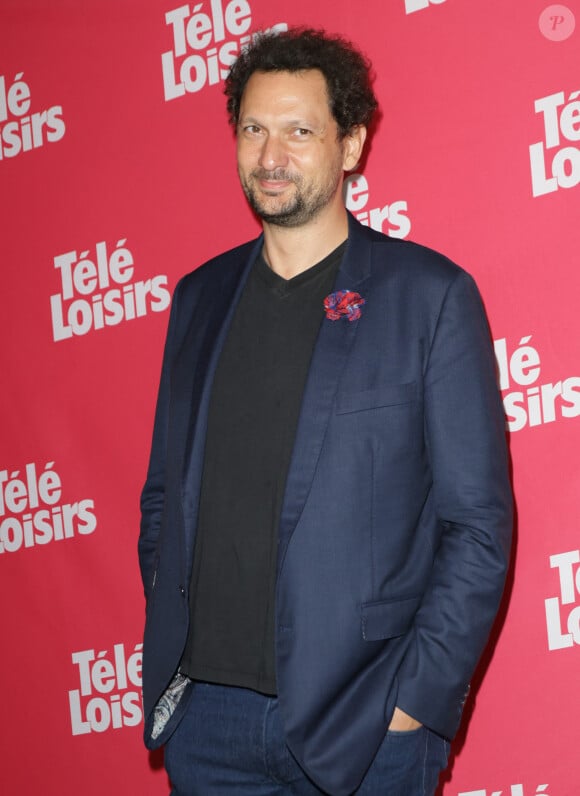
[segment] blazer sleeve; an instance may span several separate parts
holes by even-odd
[[[170,396],[170,379],[171,363],[175,352],[180,298],[183,282],[183,278],[176,286],[173,297],[163,358],[159,390],[157,400],[149,465],[145,482],[141,495],[141,518],[138,548],[140,569],[146,598],[148,598],[154,582],[156,553],[165,501],[168,425]]]
[[[443,302],[433,337],[425,375],[425,437],[432,470],[434,499],[441,535],[428,586],[415,619],[408,650],[398,673],[399,686],[397,703],[400,708],[442,735],[452,738],[457,730],[472,674],[485,645],[500,603],[508,563],[512,524],[512,496],[510,487],[504,413],[496,381],[495,360],[484,310],[475,282],[461,270],[449,286]]]

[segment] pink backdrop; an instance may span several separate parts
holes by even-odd
[[[576,796],[580,792],[577,725],[580,646],[580,473],[580,323],[578,315],[580,228],[580,29],[580,0],[552,6],[544,0],[292,0],[208,0],[180,5],[170,0],[0,0],[0,182],[2,193],[0,552],[3,655],[2,792],[51,796],[168,793],[159,755],[149,756],[141,744],[140,666],[143,601],[137,565],[138,498],[145,472],[169,297],[178,277],[216,253],[253,236],[257,229],[236,182],[233,135],[228,127],[221,90],[222,70],[252,32],[268,26],[305,23],[345,34],[360,44],[374,62],[383,115],[360,175],[351,178],[346,201],[360,219],[395,236],[408,237],[443,251],[474,274],[484,295],[496,347],[510,436],[518,520],[515,560],[494,641],[475,679],[464,725],[443,790],[444,796]]]

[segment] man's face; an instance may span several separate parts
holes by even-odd
[[[273,225],[297,227],[306,223],[328,206],[342,201],[341,188],[344,168],[353,168],[357,161],[350,156],[351,136],[339,141],[337,125],[330,110],[325,78],[319,70],[306,70],[299,72],[254,72],[248,81],[242,97],[237,133],[237,154],[239,175],[243,189],[252,208],[262,220]]]

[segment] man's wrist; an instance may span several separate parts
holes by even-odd
[[[396,731],[411,731],[422,727],[421,723],[405,712],[396,706],[390,723],[388,729]]]

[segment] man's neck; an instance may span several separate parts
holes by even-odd
[[[322,260],[342,243],[348,237],[348,220],[346,210],[342,206],[339,211],[331,214],[319,214],[308,223],[299,227],[283,227],[264,223],[264,241],[263,256],[271,270],[286,280],[293,278]]]

